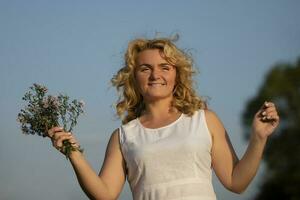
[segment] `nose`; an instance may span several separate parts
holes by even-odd
[[[155,80],[159,78],[160,77],[160,73],[158,69],[154,68],[151,70],[150,78],[149,76],[150,80]]]

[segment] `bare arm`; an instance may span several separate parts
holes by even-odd
[[[225,129],[222,123],[218,118],[214,112],[207,110],[206,113],[206,118],[209,129],[213,137],[212,158],[212,165],[215,172],[217,176],[221,182],[225,187],[233,192],[238,193],[242,193],[247,187],[255,176],[258,169],[266,142],[267,138],[274,130],[278,124],[278,123],[271,129],[267,131],[258,128],[269,126],[271,122],[268,121],[264,122],[260,121],[263,116],[260,114],[264,111],[267,111],[272,118],[278,121],[277,110],[273,108],[269,109],[263,108],[255,115],[253,125],[253,130],[249,144],[247,149],[241,160],[238,159],[233,148]],[[259,125],[255,124],[258,123]]]
[[[81,187],[86,194],[90,199],[109,200],[117,199],[123,187],[125,180],[125,176],[124,163],[120,148],[118,134],[117,129],[111,136],[109,143],[108,142],[105,158],[101,171],[98,176],[95,171],[91,167],[84,157],[85,156],[78,151],[72,152],[70,156],[70,160],[73,167],[79,183]],[[60,147],[62,141],[66,139],[72,142],[76,141],[73,135],[69,135],[65,132],[55,132],[53,137],[53,145],[56,147]]]

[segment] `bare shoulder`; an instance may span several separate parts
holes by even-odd
[[[110,137],[109,144],[109,146],[116,147],[118,147],[120,143],[119,142],[119,129],[115,129],[112,133]]]
[[[116,129],[112,132],[111,137],[112,138],[115,140],[118,140],[119,138],[119,129],[118,128]]]
[[[217,135],[215,134],[220,134],[225,133],[225,129],[222,122],[218,116],[215,112],[209,109],[205,109],[205,115],[206,121],[208,128],[211,133],[213,137]]]
[[[206,121],[209,125],[213,126],[217,125],[221,123],[222,125],[222,123],[217,114],[213,111],[209,109],[205,109],[205,111],[204,109]]]

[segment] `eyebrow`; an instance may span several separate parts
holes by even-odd
[[[174,66],[172,64],[168,63],[161,63],[159,64],[160,66],[167,65]]]
[[[149,68],[154,67],[150,64],[144,63],[139,65],[136,67],[146,66],[147,67],[151,67]],[[160,63],[159,66],[163,66],[167,65],[174,66],[172,64],[168,63]]]

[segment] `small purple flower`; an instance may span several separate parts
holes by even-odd
[[[49,106],[49,104],[48,99],[43,99],[42,104],[43,108],[47,109]]]
[[[53,108],[53,109],[57,110],[59,108],[60,104],[59,100],[57,96],[48,96],[48,104],[52,106]]]
[[[80,100],[79,103],[79,105],[81,109],[85,106],[85,102],[82,100]]]

